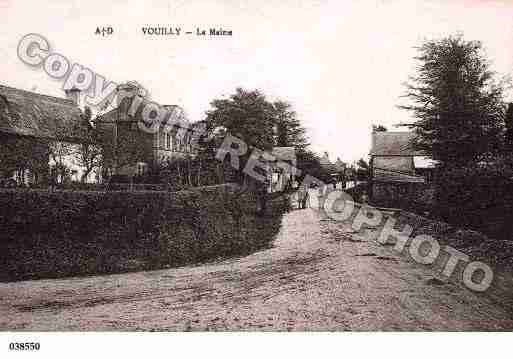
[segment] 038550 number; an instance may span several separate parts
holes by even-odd
[[[40,349],[40,343],[34,342],[27,342],[23,343],[19,342],[11,342],[9,345],[9,350],[20,351],[36,351]]]

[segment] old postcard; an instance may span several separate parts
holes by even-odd
[[[45,339],[29,333],[112,332],[159,332],[174,337],[173,332],[301,332],[307,341],[311,332],[473,332],[513,330],[513,4],[509,1],[375,0],[353,1],[306,0],[266,1],[59,1],[39,2],[0,0],[0,325],[7,353],[44,351]]]

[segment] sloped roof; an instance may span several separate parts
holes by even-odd
[[[346,166],[346,164],[338,158],[334,165],[335,169],[335,170],[340,172],[345,170]]]
[[[31,136],[41,138],[65,139],[68,140],[79,139],[83,130],[80,109],[76,106],[72,100],[54,97],[35,93],[0,85],[0,132],[9,133],[24,136]]]
[[[113,123],[118,121],[118,114],[124,114],[121,121],[128,122],[136,122],[134,123],[144,122],[143,115],[143,109],[148,104],[155,104],[144,97],[137,106],[136,112],[132,115],[130,112],[133,99],[131,97],[127,97],[122,100],[122,102],[112,109],[96,118],[97,123],[102,127],[106,124]],[[185,123],[190,124],[185,112],[179,105],[161,105],[168,112],[164,118],[169,124],[174,124],[172,132],[176,133],[176,132],[181,125],[178,120],[183,120]],[[161,127],[165,126],[165,122],[162,122]],[[182,128],[189,129],[188,127],[184,127]]]
[[[419,156],[423,155],[422,152],[414,150],[411,143],[415,137],[414,133],[410,132],[390,132],[387,131],[383,132],[372,132],[372,146],[370,154],[380,156]]]
[[[321,166],[331,166],[333,165],[329,159],[328,153],[326,151],[320,159],[320,162]]]

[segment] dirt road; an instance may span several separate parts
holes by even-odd
[[[454,284],[444,284],[436,281],[428,268],[411,262],[389,249],[371,241],[355,241],[350,234],[348,225],[327,221],[320,221],[316,211],[306,209],[293,211],[285,216],[281,231],[272,248],[246,257],[201,266],[117,275],[55,280],[45,280],[0,284],[0,330],[300,330],[501,330],[513,328],[513,315],[507,308],[481,294],[477,294]]]

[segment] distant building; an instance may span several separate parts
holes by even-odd
[[[346,164],[339,159],[341,158],[337,158],[337,161],[334,163],[330,161],[328,152],[324,152],[323,156],[320,159],[320,163],[321,167],[324,171],[329,176],[331,183],[335,183],[345,182],[345,178]]]
[[[419,200],[424,203],[430,199],[426,197],[425,189],[432,180],[436,162],[430,159],[423,153],[414,149],[412,145],[414,134],[410,132],[372,132],[372,147],[370,152],[371,186],[370,190],[371,200],[377,203],[381,203],[392,204],[407,201],[414,201]],[[431,196],[430,192],[427,197]]]
[[[0,177],[15,179],[19,185],[33,185],[48,181],[50,174],[50,169],[59,165],[66,168],[71,179],[77,180],[81,178],[83,169],[74,161],[71,152],[82,142],[86,128],[81,116],[82,112],[78,106],[75,90],[66,91],[67,99],[40,94],[0,85]],[[57,176],[62,180],[64,175],[61,171]]]
[[[344,172],[346,168],[346,163],[345,163],[339,158],[338,157],[334,165],[335,170],[340,173],[340,172]]]
[[[333,163],[330,161],[328,152],[324,152],[323,156],[320,159],[320,164],[323,169],[326,170],[327,173],[331,173],[330,174],[335,172],[335,168]]]
[[[139,127],[139,123],[143,122],[142,111],[147,100],[142,99],[138,110],[132,115],[130,109],[133,98],[125,98],[119,106],[98,118],[96,125],[106,138],[111,138],[113,147],[118,148],[118,153],[110,153],[110,168],[104,169],[104,175],[108,176],[114,174],[131,176],[143,174],[148,168],[150,164],[154,164],[195,155],[195,150],[191,144],[191,133],[188,128],[181,137],[177,128],[169,129],[163,124],[153,133],[142,131]],[[178,106],[169,105],[164,107],[171,113],[179,109]],[[129,157],[128,152],[132,153]]]
[[[335,172],[337,177],[336,176],[336,181],[338,188],[343,189],[347,188],[346,187],[347,176],[346,178],[347,165],[339,158],[338,157],[334,165]]]

